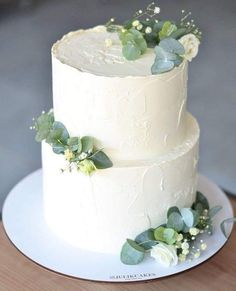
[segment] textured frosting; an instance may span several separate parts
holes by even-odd
[[[151,74],[151,67],[154,61],[155,57],[153,49],[149,49],[137,60],[133,61],[129,61],[124,58],[122,54],[122,47],[117,33],[109,33],[104,26],[97,26],[97,27],[85,30],[80,30],[73,32],[71,32],[66,35],[53,46],[53,54],[64,63],[85,72],[89,72],[94,74],[108,76],[127,76],[127,73],[132,76],[143,76]],[[112,40],[112,46],[106,46],[106,40]]]
[[[142,58],[135,61],[122,63],[122,69],[126,77],[110,77],[118,64],[101,64],[102,60],[97,59],[96,50],[100,50],[107,32],[101,27],[84,31],[69,33],[53,46],[52,52],[53,74],[53,101],[55,118],[65,124],[71,135],[77,136],[90,135],[97,138],[97,147],[102,147],[112,160],[140,160],[152,159],[167,152],[172,148],[183,141],[186,133],[187,72],[187,63],[184,62],[181,66],[167,73],[159,75],[136,76],[134,69],[145,74],[146,66],[152,66],[145,60],[141,67]],[[95,74],[99,68],[103,71],[104,76]],[[114,57],[106,51],[108,59]],[[91,67],[85,69],[86,64]],[[117,37],[115,32],[112,37]],[[90,55],[94,53],[94,59]],[[89,64],[90,57],[92,61]]]
[[[190,207],[195,198],[197,172],[199,128],[195,120],[188,114],[187,119],[188,131],[185,140],[166,154],[154,160],[130,165],[129,160],[122,165],[118,163],[109,169],[98,171],[91,177],[86,176],[76,171],[61,173],[60,169],[65,167],[64,157],[54,154],[50,146],[44,143],[42,149],[45,217],[48,224],[52,230],[69,243],[78,247],[101,252],[118,253],[126,238],[133,238],[139,233],[151,227],[155,227],[165,222],[168,208],[175,205],[179,207]]]

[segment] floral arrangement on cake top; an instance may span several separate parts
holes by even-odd
[[[176,22],[171,20],[164,21],[160,19],[159,20],[160,8],[153,2],[143,10],[138,10],[129,20],[125,21],[123,25],[116,25],[113,17],[106,23],[107,31],[118,33],[122,46],[122,52],[124,57],[128,60],[135,60],[137,59],[146,52],[147,48],[154,48],[156,57],[151,69],[152,74],[160,74],[171,70],[175,67],[177,67],[185,60],[190,61],[197,55],[202,33],[195,24],[193,19],[189,19],[191,15],[191,11],[187,13],[182,9],[182,16],[180,20]]]
[[[53,111],[51,110],[47,113],[43,112],[36,120],[33,117],[34,125],[29,128],[31,129],[35,129],[37,133],[36,132],[35,141],[40,142],[44,141],[51,146],[54,153],[64,155],[65,159],[68,163],[67,169],[70,171],[74,168],[83,173],[87,175],[91,175],[95,171],[98,169],[104,169],[112,167],[112,163],[108,156],[100,149],[96,149],[94,145],[94,138],[89,136],[79,137],[70,137],[70,136],[64,124],[58,121],[55,121]],[[66,169],[61,169],[63,173]]]
[[[172,207],[168,210],[166,223],[154,229],[152,228],[145,231],[138,235],[135,240],[127,239],[121,250],[121,260],[124,264],[131,265],[139,264],[144,259],[146,254],[150,254],[157,262],[166,266],[172,266],[177,265],[178,262],[183,262],[187,260],[191,260],[200,256],[201,252],[206,250],[207,246],[201,237],[204,232],[210,235],[213,233],[213,217],[223,208],[220,206],[215,206],[210,208],[208,200],[201,192],[197,192],[195,201],[191,208],[185,208],[179,209],[176,207]],[[226,237],[224,225],[227,220],[221,223],[221,229]]]

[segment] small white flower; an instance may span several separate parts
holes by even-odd
[[[178,242],[182,241],[183,239],[183,235],[181,233],[177,235],[176,240]]]
[[[207,246],[207,244],[206,243],[202,243],[200,246],[201,250],[206,250]]]
[[[184,58],[188,60],[188,61],[192,61],[192,60],[198,53],[198,49],[200,42],[197,37],[193,34],[187,34],[180,38],[179,41],[183,46],[185,50]]]
[[[141,25],[140,23],[136,28],[137,30],[141,30],[143,27],[142,23]]]
[[[200,252],[196,252],[194,255],[194,258],[199,258],[200,256]]]
[[[177,265],[178,261],[178,257],[176,252],[176,248],[174,246],[165,244],[166,243],[159,243],[151,248],[151,257],[156,258],[154,259],[163,265],[168,267],[171,266]]]
[[[145,32],[146,34],[150,34],[152,32],[152,28],[148,26],[147,28],[146,26]]]
[[[154,9],[154,14],[159,14],[160,12],[160,7],[157,7],[157,5]]]
[[[64,153],[65,157],[66,160],[70,161],[74,156],[73,152],[68,149],[66,149]]]
[[[79,159],[82,160],[86,158],[87,158],[87,154],[83,152],[79,155]]]
[[[184,255],[188,255],[189,254],[189,250],[187,249],[183,249],[182,254]]]
[[[186,259],[186,255],[182,254],[180,254],[179,257],[178,257],[180,262],[184,262]]]
[[[113,43],[111,39],[105,39],[105,46],[109,48],[110,47],[111,47]]]
[[[199,234],[200,230],[197,228],[193,227],[189,229],[189,233],[193,236],[195,236]]]
[[[190,245],[189,247],[189,243],[185,242],[184,241],[181,245],[181,247],[184,251],[184,249],[189,249]]]
[[[134,27],[136,27],[140,24],[139,20],[134,20],[132,23],[133,28]]]

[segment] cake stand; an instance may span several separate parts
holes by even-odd
[[[207,243],[208,247],[201,255],[198,259],[181,263],[176,266],[167,268],[158,264],[151,258],[147,259],[139,265],[131,266],[124,265],[120,261],[119,256],[110,254],[96,253],[74,247],[64,241],[51,231],[45,222],[43,215],[42,190],[42,170],[37,170],[25,178],[16,185],[9,194],[3,206],[3,222],[4,228],[8,237],[15,247],[23,254],[36,263],[45,268],[61,274],[77,278],[97,281],[118,282],[145,281],[179,273],[194,267],[202,263],[214,255],[223,247],[227,240],[222,233],[220,229],[220,222],[225,219],[233,216],[233,211],[230,202],[224,193],[213,183],[203,176],[199,176],[198,190],[202,192],[208,199],[211,206],[218,205],[224,206],[214,219],[214,232],[212,236],[204,235],[203,239]],[[232,225],[227,225],[227,232],[231,233],[232,229]]]

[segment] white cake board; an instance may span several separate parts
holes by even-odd
[[[118,255],[98,253],[82,250],[70,245],[55,235],[48,227],[44,220],[43,214],[42,193],[42,171],[38,170],[25,178],[15,186],[8,196],[4,204],[3,211],[3,224],[8,237],[18,250],[33,261],[45,268],[65,275],[88,280],[115,282],[145,281],[175,274],[192,268],[205,261],[214,255],[223,247],[227,240],[223,235],[219,226],[221,221],[225,219],[233,216],[233,211],[230,203],[227,197],[218,187],[203,176],[199,176],[199,183],[198,188],[209,200],[211,206],[218,205],[222,205],[223,209],[217,215],[214,220],[214,233],[212,236],[204,235],[204,239],[208,246],[207,250],[203,252],[199,258],[194,260],[179,264],[174,267],[167,268],[157,264],[151,257],[140,264],[133,266],[128,266],[121,263]],[[232,225],[228,225],[228,233],[232,232]]]

